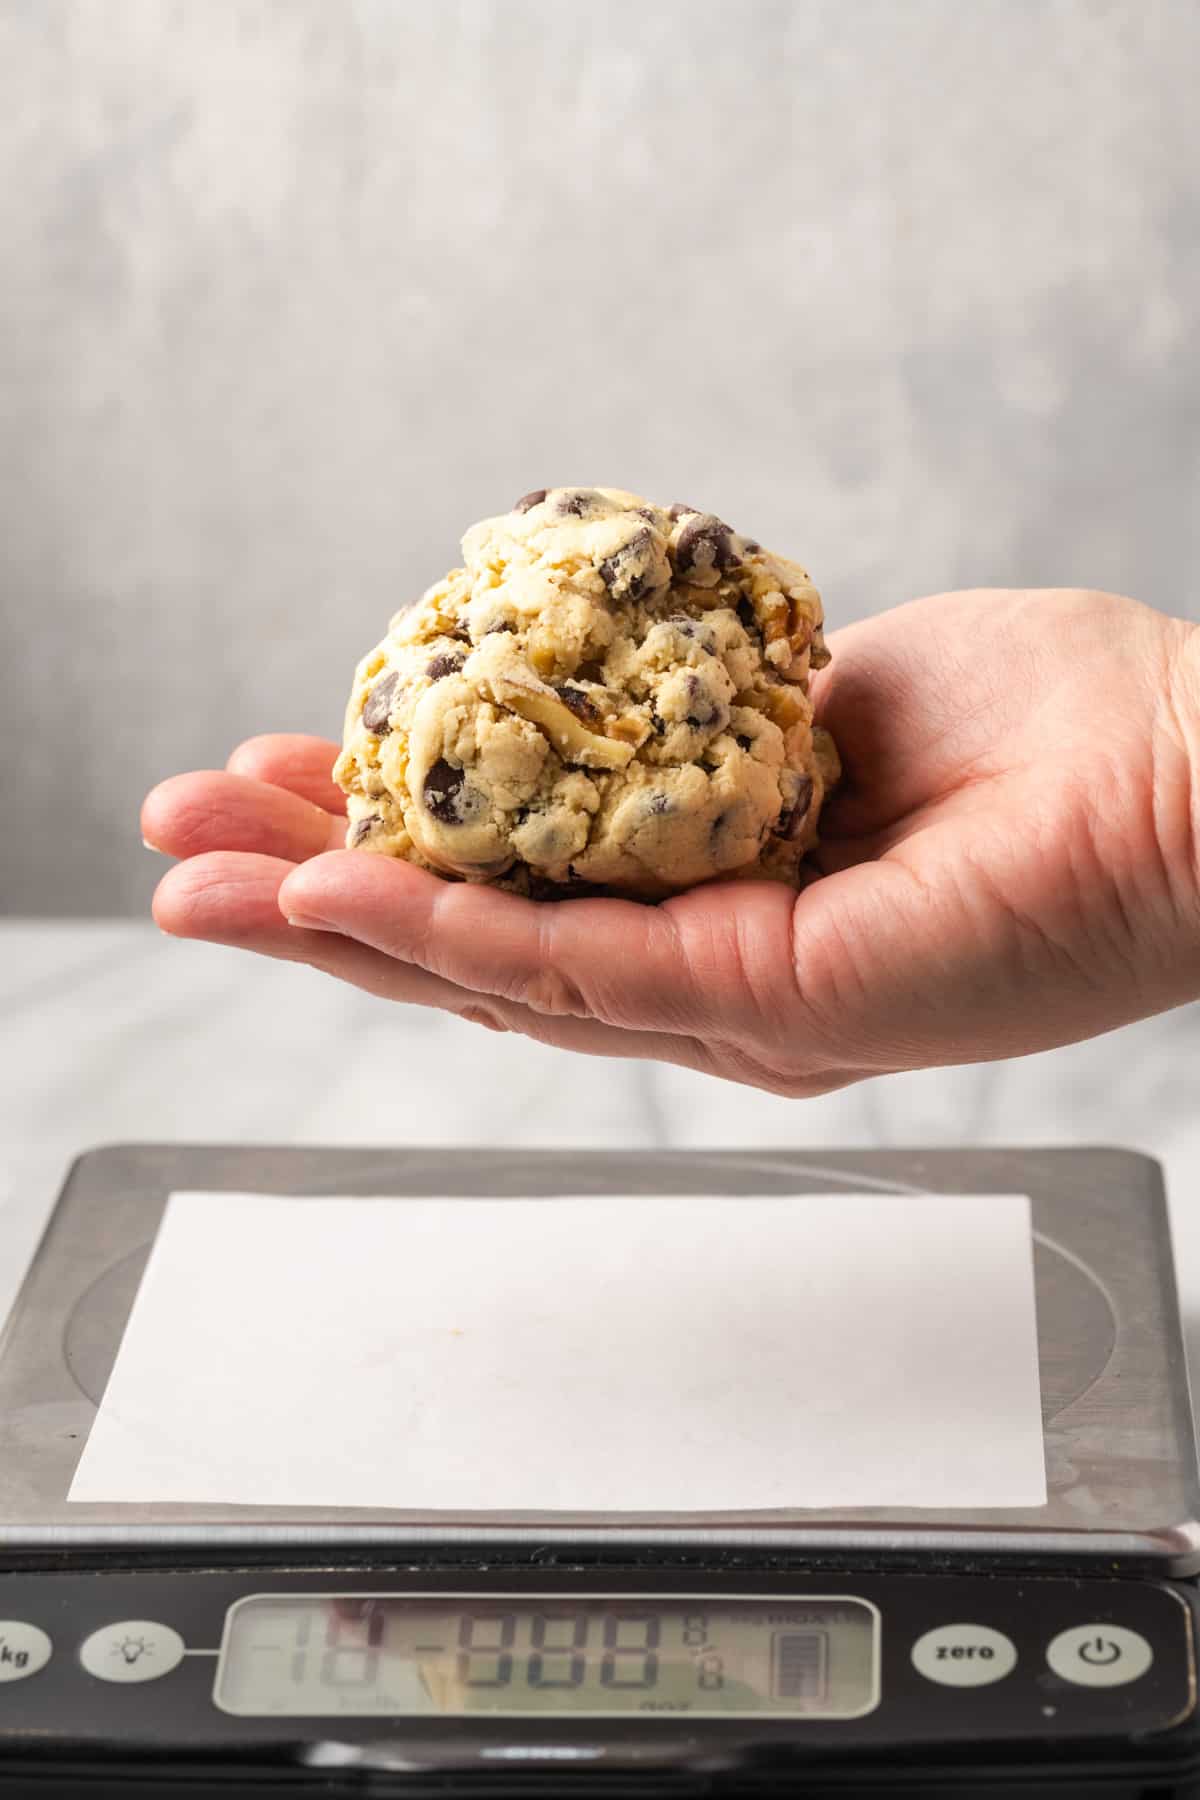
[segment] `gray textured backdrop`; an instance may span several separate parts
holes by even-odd
[[[349,671],[396,605],[450,565],[460,528],[536,484],[599,481],[699,501],[810,564],[835,624],[918,593],[964,583],[1095,583],[1199,618],[1200,8],[1191,0],[659,0],[460,0],[0,0],[0,717],[7,911],[100,913],[141,908],[153,875],[136,833],[136,802],[150,781],[184,766],[220,763],[238,736],[275,727],[337,731]]]

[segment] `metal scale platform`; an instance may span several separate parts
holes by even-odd
[[[629,1154],[128,1147],[89,1153],[74,1167],[0,1345],[0,1794],[249,1795],[890,1794],[1200,1795],[1193,1578],[1200,1570],[1196,1456],[1161,1177],[1151,1160],[1114,1150]],[[1033,1204],[1036,1294],[1048,1499],[1039,1509],[579,1515],[107,1505],[68,1503],[66,1493],[102,1394],[168,1193],[178,1188],[353,1195],[761,1194],[845,1191],[1027,1193]],[[291,1700],[246,1674],[247,1633],[288,1662]]]

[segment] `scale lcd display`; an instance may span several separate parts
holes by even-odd
[[[214,1693],[215,1704],[228,1713],[251,1716],[703,1716],[841,1719],[869,1713],[879,1700],[879,1616],[872,1604],[854,1597],[540,1596],[526,1595],[251,1596],[237,1603],[228,1614]]]

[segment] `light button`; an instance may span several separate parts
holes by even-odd
[[[927,1679],[951,1687],[979,1687],[1001,1680],[1016,1666],[1017,1652],[1012,1640],[998,1631],[983,1625],[956,1623],[937,1627],[923,1634],[913,1645],[910,1659],[918,1672]]]
[[[25,1622],[13,1620],[0,1620],[0,1683],[19,1681],[40,1671],[49,1660],[52,1652],[51,1639],[41,1628]]]
[[[153,1621],[127,1620],[108,1625],[91,1634],[80,1647],[79,1658],[84,1669],[96,1678],[115,1683],[138,1683],[153,1680],[168,1673],[178,1665],[185,1652],[184,1640],[171,1628]]]
[[[1058,1634],[1049,1644],[1046,1654],[1047,1662],[1053,1673],[1072,1684],[1093,1687],[1115,1687],[1135,1681],[1148,1671],[1153,1661],[1153,1648],[1141,1634],[1119,1625],[1098,1623],[1074,1627]]]

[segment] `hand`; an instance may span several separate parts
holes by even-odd
[[[439,878],[381,855],[342,849],[342,798],[328,777],[337,746],[310,738],[258,737],[236,750],[226,772],[178,776],[153,791],[142,812],[146,840],[185,861],[160,883],[153,910],[162,929],[305,962],[387,998],[427,1005],[576,1051],[667,1060],[788,1095],[811,1095],[885,1072],[1024,1054],[1087,1037],[1200,996],[1200,630],[1117,596],[1085,591],[969,592],[923,599],[833,635],[833,664],[815,683],[818,714],[841,748],[847,778],[824,816],[814,878],[800,895],[773,883],[720,882],[650,907],[607,898],[541,903]]]

